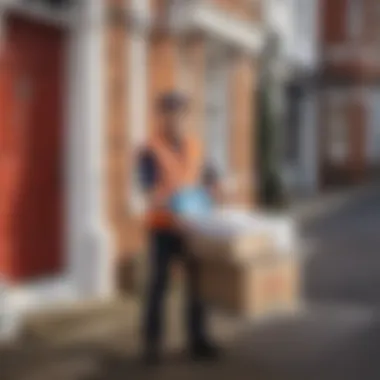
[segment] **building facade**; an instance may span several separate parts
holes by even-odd
[[[208,157],[236,190],[227,202],[251,206],[255,204],[254,141],[255,94],[257,71],[257,60],[262,44],[260,29],[260,1],[189,1],[137,0],[37,1],[12,0],[0,2],[0,137],[1,148],[0,169],[0,261],[1,289],[0,314],[23,316],[33,309],[113,296],[118,288],[119,272],[124,272],[134,255],[142,249],[144,241],[141,219],[142,201],[134,170],[135,153],[155,127],[154,103],[161,93],[174,89],[183,91],[191,99],[191,109],[186,119],[189,128],[197,130],[204,141]]]
[[[370,179],[378,175],[380,163],[380,96],[379,88],[380,60],[379,29],[380,4],[376,1],[341,0],[333,1],[321,1],[321,76],[323,85],[321,101],[320,123],[322,132],[320,149],[321,154],[320,171],[322,185],[341,184],[356,184]]]
[[[380,100],[378,83],[380,63],[379,56],[379,6],[377,1],[345,0],[330,1],[326,0],[275,0],[267,2],[267,23],[278,35],[282,48],[282,61],[286,73],[282,82],[284,86],[283,125],[281,136],[280,166],[283,174],[283,180],[289,193],[296,195],[320,192],[336,186],[348,186],[379,179],[379,143],[380,127],[379,110]]]
[[[319,0],[267,0],[265,4],[265,11],[264,15],[266,27],[277,41],[276,57],[268,57],[274,66],[273,72],[278,89],[279,101],[274,100],[277,104],[278,113],[277,142],[277,165],[281,174],[284,190],[291,196],[315,192],[319,189],[318,162],[319,158],[318,145],[318,123],[317,119],[318,97],[318,90],[314,78],[318,75],[319,65],[319,23],[320,17]]]

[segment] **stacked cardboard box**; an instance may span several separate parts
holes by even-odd
[[[232,233],[217,234],[199,230],[192,232],[189,236],[189,246],[192,253],[196,255],[200,263],[201,271],[201,288],[202,294],[207,303],[246,317],[259,317],[282,311],[288,311],[296,309],[299,305],[301,281],[301,267],[296,250],[296,244],[293,245],[294,250],[290,250],[291,245],[281,246],[276,239],[276,231],[269,228],[265,231],[257,229],[253,230],[246,229],[241,231],[236,230]]]
[[[204,299],[210,304],[246,317],[258,317],[282,311],[288,311],[296,309],[299,301],[300,279],[300,270],[298,260],[274,254],[267,257],[260,257],[250,261],[213,260],[201,259],[201,289]]]

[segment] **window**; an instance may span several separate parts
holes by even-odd
[[[346,13],[347,18],[346,23],[347,23],[346,30],[347,28],[348,39],[352,40],[356,40],[360,38],[362,32],[363,24],[363,15],[364,17],[363,8],[363,0],[347,0],[347,15]]]
[[[205,141],[206,159],[220,174],[224,174],[228,173],[229,167],[229,123],[229,71],[230,61],[226,49],[215,41],[210,41],[207,48],[206,79],[205,88],[206,86],[205,103],[206,112],[205,133]]]
[[[327,144],[328,150],[327,152],[329,161],[334,164],[341,164],[346,161],[349,153],[349,130],[347,108],[347,104],[344,97],[335,98],[331,98],[331,104],[329,108],[329,117],[327,125],[328,129],[327,138]]]

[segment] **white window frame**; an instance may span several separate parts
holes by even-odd
[[[345,106],[347,105],[348,98],[339,92],[330,94],[329,99],[329,107],[327,127],[328,127],[327,134],[327,155],[329,162],[335,165],[340,165],[346,162],[349,156],[350,150],[349,130],[348,119]]]
[[[230,109],[229,92],[231,73],[231,66],[232,62],[226,46],[224,46],[218,41],[210,39],[206,44],[206,61],[205,84],[205,115],[204,138],[207,164],[211,165],[222,175],[228,175],[231,169],[230,154]],[[222,65],[218,68],[214,64]],[[211,75],[217,76],[212,79]],[[211,54],[215,54],[214,58]]]
[[[147,137],[147,111],[148,107],[147,98],[147,77],[148,73],[147,69],[148,39],[147,34],[149,27],[151,13],[149,0],[125,0],[127,11],[132,12],[132,16],[138,20],[137,30],[130,30],[130,37],[125,35],[126,44],[125,48],[129,50],[129,58],[126,69],[127,72],[125,85],[128,91],[125,120],[127,120],[126,127],[127,144],[129,144],[130,155],[128,159],[133,163],[130,181],[127,181],[129,188],[127,188],[127,208],[132,214],[139,215],[144,212],[146,205],[146,201],[143,195],[139,181],[136,165],[136,158],[138,151],[146,141]]]

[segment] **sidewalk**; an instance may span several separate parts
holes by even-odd
[[[306,195],[297,197],[292,200],[289,209],[289,214],[301,223],[306,220],[315,219],[322,217],[328,213],[342,207],[354,199],[364,197],[375,192],[380,192],[380,182],[349,188],[344,188],[314,195]]]
[[[363,371],[361,367],[369,354],[378,352],[378,346],[372,347],[371,352],[365,344],[372,327],[372,317],[366,311],[343,309],[318,309],[255,323],[246,323],[221,315],[213,315],[211,322],[213,333],[225,348],[225,357],[217,363],[208,365],[192,363],[182,352],[184,340],[180,315],[176,304],[172,302],[168,309],[167,331],[168,341],[164,364],[152,372],[141,366],[138,355],[139,327],[128,323],[128,307],[124,310],[126,322],[115,324],[111,330],[99,332],[93,325],[93,334],[86,337],[74,334],[69,340],[61,341],[48,340],[32,343],[21,343],[5,350],[0,348],[2,380],[114,380],[123,379],[143,380],[147,379],[178,380],[208,380],[212,379],[225,380],[322,380],[359,380]],[[370,375],[366,380],[378,379]]]
[[[138,363],[140,323],[139,304],[132,298],[104,305],[89,305],[71,316],[62,314],[58,319],[47,320],[37,316],[29,325],[29,339],[0,349],[0,366],[1,380],[115,380],[122,379],[209,380],[215,378],[219,380],[307,380],[377,380],[380,370],[377,358],[380,347],[380,323],[374,316],[372,307],[355,305],[351,307],[335,306],[318,307],[290,316],[280,316],[273,320],[251,323],[243,323],[239,319],[216,313],[211,318],[212,331],[226,348],[226,358],[214,366],[194,365],[178,352],[184,345],[184,337],[179,299],[171,298],[168,303],[167,334],[167,349],[169,353],[164,366],[153,373],[145,371]],[[336,255],[323,249],[321,258],[313,275],[319,284],[326,285],[330,295],[334,286],[338,289],[358,289],[350,285],[352,281],[364,281],[354,277],[339,281],[351,271],[340,264],[350,259],[352,271],[366,274],[364,282],[370,277],[364,269],[357,271],[360,263],[372,268],[380,268],[376,259],[377,255],[366,256],[359,250],[351,260],[346,253]],[[338,191],[316,197],[296,200],[289,211],[300,221],[317,219],[344,206],[354,199],[360,199],[380,192],[379,184],[342,191]],[[378,275],[375,270],[368,288],[377,288],[373,284]],[[331,273],[333,281],[328,280]],[[367,375],[362,371],[371,371]]]

